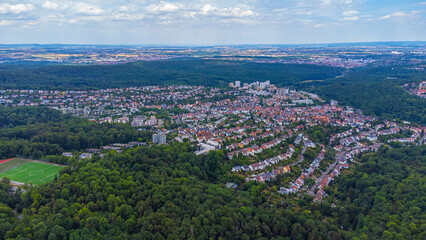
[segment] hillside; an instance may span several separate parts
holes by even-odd
[[[130,150],[123,154],[111,154],[105,158],[76,163],[62,171],[62,175],[51,183],[33,188],[29,192],[13,194],[6,198],[1,198],[0,236],[12,239],[20,239],[25,236],[31,239],[75,239],[79,238],[118,239],[140,238],[149,239],[207,239],[211,238],[242,239],[380,239],[394,236],[399,239],[424,239],[425,228],[423,199],[424,193],[425,147],[394,149],[382,154],[373,154],[362,159],[362,164],[340,178],[335,188],[329,187],[330,199],[337,198],[336,208],[330,207],[330,202],[322,204],[312,203],[312,197],[305,195],[304,199],[294,200],[290,198],[281,202],[271,202],[267,196],[261,194],[263,186],[250,184],[240,190],[225,189],[220,165],[224,160],[220,152],[197,157],[190,153],[190,146],[186,143]],[[22,219],[17,219],[10,208],[24,209]],[[7,181],[2,180],[0,194],[10,191]]]
[[[409,94],[400,86],[406,83],[419,82],[426,78],[426,74],[424,70],[419,71],[406,69],[411,66],[400,66],[398,67],[375,67],[356,69],[352,70],[342,78],[336,78],[313,84],[300,86],[315,92],[321,96],[339,101],[339,104],[351,106],[361,109],[365,114],[378,116],[383,118],[404,120],[424,124],[426,123],[426,100]]]

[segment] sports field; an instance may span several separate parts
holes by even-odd
[[[0,164],[0,178],[5,177],[9,177],[12,181],[22,183],[28,183],[32,182],[34,185],[38,185],[46,183],[52,180],[59,172],[63,167],[55,164],[50,164],[28,160],[26,159],[16,158],[9,161]]]

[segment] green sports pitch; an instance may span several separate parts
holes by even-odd
[[[0,164],[0,178],[7,177],[11,179],[12,181],[22,183],[31,183],[35,185],[38,185],[46,183],[54,179],[55,175],[58,175],[60,170],[64,167],[54,164],[49,164],[38,162],[34,162],[29,160],[16,158],[10,161]]]

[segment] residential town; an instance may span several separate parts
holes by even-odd
[[[408,83],[401,86],[407,92],[412,95],[418,96],[418,97],[422,98],[426,98],[426,81],[423,81],[419,83],[414,82],[412,83]]]
[[[129,124],[137,130],[148,130],[156,132],[150,142],[116,143],[96,149],[88,149],[80,153],[64,153],[63,156],[78,156],[81,161],[96,154],[102,157],[104,153],[113,150],[120,153],[129,148],[153,144],[167,144],[174,141],[191,143],[197,156],[214,151],[223,151],[229,167],[229,174],[243,179],[247,182],[274,184],[283,196],[305,192],[313,196],[315,201],[320,202],[326,194],[324,190],[343,170],[351,167],[362,153],[377,151],[382,145],[403,144],[425,144],[425,127],[404,122],[391,121],[363,115],[361,111],[348,106],[340,106],[337,101],[326,102],[315,94],[284,87],[278,87],[268,81],[264,82],[242,83],[237,81],[224,88],[193,86],[154,86],[76,91],[62,91],[10,89],[0,90],[0,105],[15,107],[22,106],[44,106],[55,109],[63,113],[90,119],[100,124]],[[230,186],[238,188],[233,182]]]

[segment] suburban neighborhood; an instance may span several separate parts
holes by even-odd
[[[64,156],[72,157],[77,155],[80,161],[91,157],[95,154],[101,156],[110,151],[123,152],[127,149],[150,144],[167,144],[173,142],[190,142],[197,156],[220,150],[228,160],[229,173],[250,182],[276,184],[279,193],[283,196],[305,192],[313,196],[315,201],[320,202],[326,194],[324,189],[341,174],[343,170],[350,168],[361,154],[378,150],[381,146],[395,143],[420,145],[425,143],[424,126],[414,125],[408,122],[397,122],[364,115],[361,111],[348,106],[340,106],[338,102],[333,100],[328,103],[314,94],[289,88],[278,87],[268,81],[264,82],[242,83],[237,81],[226,88],[220,88],[197,86],[153,86],[77,91],[63,91],[8,89],[0,90],[0,104],[6,106],[47,106],[63,113],[85,118],[100,124],[127,124],[134,127],[135,131],[144,130],[154,131],[152,141],[144,142],[116,143],[78,153],[63,152]],[[238,184],[232,183],[233,189],[238,188]]]

